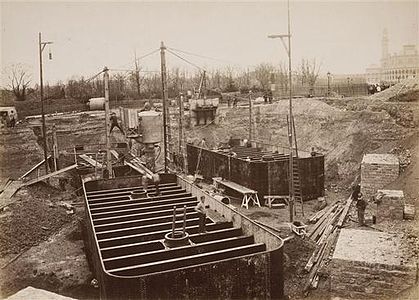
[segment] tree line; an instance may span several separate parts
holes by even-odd
[[[276,65],[265,63],[260,63],[252,69],[238,69],[228,65],[222,69],[214,69],[205,72],[205,85],[208,95],[217,95],[234,92],[246,93],[250,90],[257,92],[266,93],[274,86],[278,89],[287,90],[289,86],[288,67],[283,63]],[[110,72],[109,88],[110,92],[110,101],[114,101],[130,99],[161,99],[162,89],[160,72],[147,72],[138,67],[135,71],[117,72]],[[102,75],[95,78],[74,77],[64,82],[58,82],[54,84],[44,84],[44,99],[61,99],[65,98],[74,99],[83,103],[94,97],[102,97],[104,93],[104,85]],[[17,101],[24,101],[28,98],[39,98],[39,84],[32,84],[32,75],[21,65],[12,65],[6,71],[8,85],[2,89],[9,90]],[[191,91],[196,91],[200,85],[203,73],[202,71],[188,72],[179,68],[168,69],[167,81],[169,98],[177,98],[180,92]],[[292,75],[295,84],[309,87],[312,91],[321,70],[315,59],[303,59]]]

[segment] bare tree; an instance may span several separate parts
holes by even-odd
[[[315,82],[316,82],[319,75],[321,65],[317,66],[316,59],[312,59],[310,62],[308,59],[302,59],[301,66],[301,71],[300,77],[301,75],[301,82],[303,86],[306,82],[309,86],[309,92],[312,96],[314,93],[314,88]]]
[[[17,101],[24,101],[26,98],[28,88],[31,82],[31,77],[28,72],[26,68],[25,68],[20,64],[15,64],[17,65],[12,65],[9,69],[8,81],[9,81],[8,87],[11,89]]]
[[[258,65],[257,65],[254,72],[256,80],[259,82],[260,86],[264,92],[265,91],[268,90],[270,82],[271,77],[271,73],[275,73],[275,67],[271,64],[266,63],[262,63]]]
[[[130,73],[129,80],[130,80],[132,85],[135,85],[136,90],[138,99],[142,98],[141,97],[141,86],[144,79],[144,77],[140,75],[140,73],[142,69],[138,64],[136,60],[135,63],[135,70]]]

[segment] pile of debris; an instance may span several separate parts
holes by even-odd
[[[340,229],[343,225],[352,203],[352,197],[349,197],[345,203],[338,202],[330,206],[328,206],[319,211],[309,218],[309,222],[314,224],[311,229],[307,234],[307,235],[317,246],[307,263],[305,267],[305,270],[310,273],[306,284],[304,288],[305,293],[308,293],[310,288],[317,288],[321,272],[329,260],[334,246],[338,237]]]
[[[402,173],[411,163],[411,153],[409,149],[404,149],[403,147],[399,146],[397,146],[390,151],[391,154],[395,154],[397,155],[399,160],[400,170]]]

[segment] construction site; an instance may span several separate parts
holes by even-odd
[[[184,57],[189,52],[174,49],[162,42],[157,50],[143,56],[158,61],[160,69],[156,76],[161,94],[140,99],[120,100],[111,98],[116,88],[110,77],[116,69],[105,67],[84,82],[95,85],[97,92],[84,103],[62,99],[47,99],[42,82],[42,51],[52,42],[45,42],[39,32],[40,94],[35,100],[1,102],[4,112],[0,136],[0,297],[9,300],[26,299],[249,299],[419,299],[419,219],[416,212],[419,207],[419,82],[418,77],[403,79],[369,96],[367,85],[337,87],[333,86],[299,88],[291,69],[292,62],[290,22],[287,34],[269,37],[282,39],[290,66],[284,74],[290,85],[279,89],[270,78],[271,90],[255,89],[230,92],[216,90],[210,83],[212,79],[203,66],[198,66]],[[199,70],[195,87],[175,83],[166,58],[170,54]],[[134,74],[139,74],[136,57]]]

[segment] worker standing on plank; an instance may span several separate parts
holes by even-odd
[[[205,233],[206,231],[205,227],[206,217],[206,211],[204,203],[205,201],[205,196],[201,196],[200,201],[194,209],[197,213],[198,211],[199,221],[199,233]]]
[[[360,226],[364,226],[365,224],[365,211],[367,206],[367,202],[364,199],[362,193],[358,193],[357,201],[356,205],[358,213],[358,221]]]
[[[123,135],[124,133],[124,132],[122,128],[120,126],[118,122],[118,120],[115,113],[113,113],[115,112],[111,113],[111,117],[110,118],[111,123],[110,134],[115,126],[116,127],[122,132]]]

